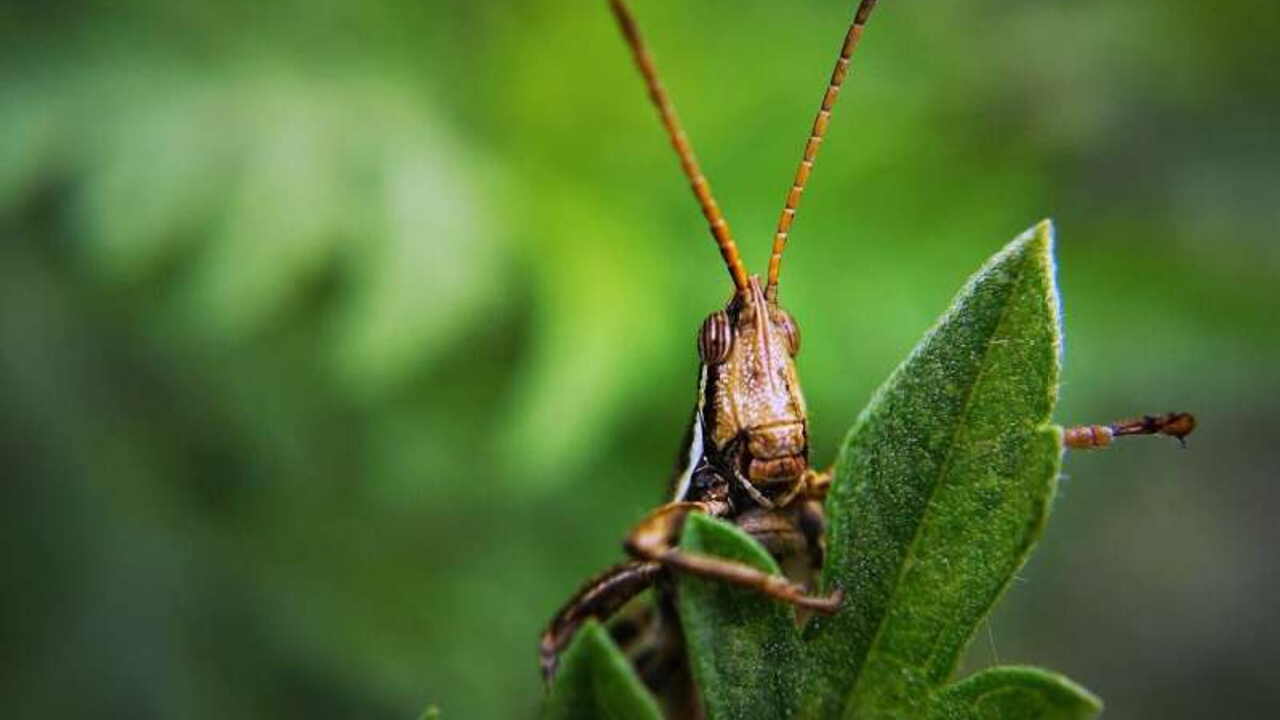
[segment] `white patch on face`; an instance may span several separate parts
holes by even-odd
[[[704,363],[701,367],[697,401],[689,450],[685,466],[677,482],[672,502],[678,502],[684,500],[689,490],[693,473],[702,456],[703,436],[703,415],[708,368]]]

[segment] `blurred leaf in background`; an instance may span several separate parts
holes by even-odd
[[[539,692],[532,645],[540,625],[580,578],[615,558],[623,530],[659,499],[693,395],[696,323],[729,292],[704,229],[602,2],[273,3],[62,0],[0,7],[0,450],[5,464],[0,529],[11,556],[1,603],[7,709],[13,717],[409,717],[431,702],[447,717],[506,718],[532,714]],[[805,331],[804,372],[818,459],[829,459],[856,412],[997,240],[1048,214],[1057,218],[1067,337],[1061,422],[1090,421],[1179,407],[1200,413],[1204,428],[1186,454],[1156,442],[1068,461],[1054,528],[988,630],[990,654],[1059,668],[1107,698],[1116,716],[1182,718],[1274,706],[1280,639],[1268,616],[1280,597],[1274,561],[1280,342],[1277,225],[1274,5],[1257,0],[1218,6],[1157,0],[992,2],[892,5],[870,27],[794,230],[783,293]],[[757,270],[853,2],[636,1],[636,12],[749,262]]]

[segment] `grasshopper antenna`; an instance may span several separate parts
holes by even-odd
[[[781,214],[775,234],[768,270],[766,296],[771,301],[776,300],[782,255],[786,246],[792,224],[838,94],[847,74],[851,58],[859,42],[866,23],[876,4],[876,0],[861,0],[847,33],[809,137],[806,142],[802,158]]]
[[[640,34],[633,15],[622,0],[609,0],[612,10],[631,49],[636,63],[647,85],[650,97],[656,107],[696,198],[708,223],[738,292],[744,295],[748,290],[748,274],[739,254],[726,220],[713,196],[708,182],[700,167],[668,96],[658,77],[654,62]]]

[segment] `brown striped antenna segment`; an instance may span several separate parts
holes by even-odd
[[[844,39],[839,56],[804,148],[803,156],[790,189],[776,229],[768,270],[766,294],[769,300],[776,300],[782,255],[785,249],[792,223],[810,174],[838,94],[847,74],[851,58],[859,42],[866,23],[876,4],[876,0],[862,0]]]
[[[639,33],[634,17],[622,0],[610,0],[610,4],[624,36],[632,50],[635,61],[647,85],[650,97],[656,107],[696,198],[708,223],[738,292],[748,292],[748,274],[739,254],[726,220],[713,196],[708,182],[699,165],[664,87],[659,80],[653,60]]]

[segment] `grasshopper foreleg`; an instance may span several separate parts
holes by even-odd
[[[625,543],[627,552],[640,559],[658,562],[669,568],[738,586],[796,606],[832,615],[839,608],[843,598],[843,592],[837,589],[826,597],[809,595],[803,586],[793,583],[781,576],[772,575],[741,563],[687,552],[674,546],[688,514],[696,512],[717,516],[728,511],[728,504],[716,502],[677,502],[665,505],[655,510],[635,527]]]

